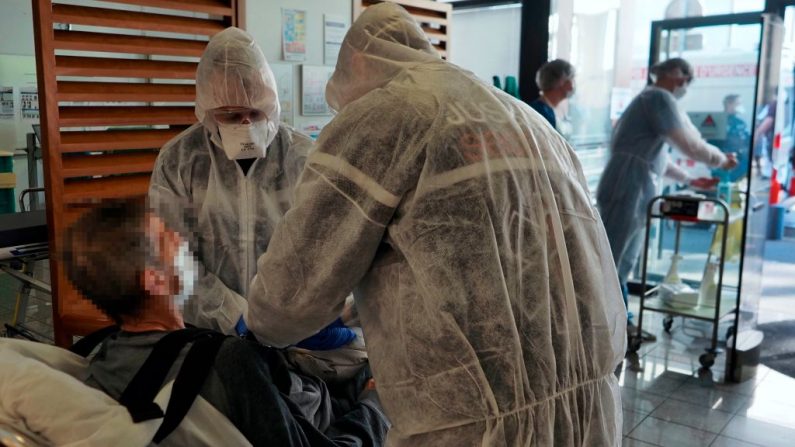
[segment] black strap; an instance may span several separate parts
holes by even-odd
[[[179,372],[176,377],[164,419],[154,437],[153,442],[158,444],[176,429],[188,412],[202,388],[213,367],[216,357],[226,337],[218,333],[214,333],[206,337],[196,340],[187,355]]]
[[[96,347],[109,336],[116,333],[121,329],[116,325],[112,325],[98,330],[84,337],[72,345],[72,347],[68,350],[85,358],[93,352]]]
[[[212,331],[200,329],[184,329],[169,333],[157,342],[152,352],[121,395],[119,402],[126,407],[135,423],[163,417],[163,413],[159,406],[153,401],[162,387],[168,373],[184,347],[204,334],[213,334]]]

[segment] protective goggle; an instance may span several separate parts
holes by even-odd
[[[245,120],[253,123],[267,119],[265,112],[256,109],[242,108],[237,109],[216,109],[211,112],[214,120],[218,123],[223,124],[242,124]]]

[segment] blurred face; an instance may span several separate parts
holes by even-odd
[[[576,90],[576,86],[574,78],[571,78],[564,81],[561,88],[564,94],[567,99],[572,97],[574,94]]]
[[[737,114],[738,110],[741,106],[741,102],[736,100],[734,101],[727,102],[725,108],[725,112],[729,114]]]
[[[224,125],[229,125],[250,124],[267,119],[266,115],[263,111],[249,108],[229,106],[218,108],[211,111],[213,119],[219,124]]]
[[[672,93],[682,89],[686,89],[690,82],[688,77],[678,68],[662,76],[659,77],[656,83],[657,86],[665,89]]]

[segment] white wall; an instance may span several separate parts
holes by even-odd
[[[32,12],[31,0],[0,0],[0,30],[2,30],[2,38],[0,38],[0,54],[17,55],[34,55],[34,50]]]
[[[246,7],[246,26],[247,30],[261,46],[266,57],[270,63],[288,63],[295,64],[294,71],[294,96],[293,103],[295,126],[300,130],[304,125],[316,123],[326,124],[332,117],[307,117],[301,116],[300,87],[300,64],[316,65],[324,65],[323,20],[323,14],[332,14],[345,16],[350,21],[352,14],[352,0],[278,0],[254,1],[248,0]],[[306,31],[306,60],[302,62],[284,62],[282,52],[281,25],[281,8],[297,9],[306,11],[307,26]]]
[[[508,7],[454,12],[452,17],[451,56],[451,62],[473,72],[480,78],[491,84],[493,75],[499,75],[503,81],[505,76],[510,75],[518,77],[519,69],[519,52],[521,28],[521,7]]]

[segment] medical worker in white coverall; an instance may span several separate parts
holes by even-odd
[[[337,67],[325,94],[338,115],[323,130],[296,191],[296,202],[274,233],[267,252],[258,260],[258,272],[252,284],[246,321],[262,343],[286,347],[327,325],[339,315],[346,297],[353,289],[365,334],[377,388],[392,426],[387,444],[403,446],[620,446],[622,410],[615,370],[625,351],[626,315],[605,231],[591,201],[577,156],[559,134],[527,106],[477,79],[474,75],[441,59],[407,11],[390,2],[368,7],[346,35]]]

